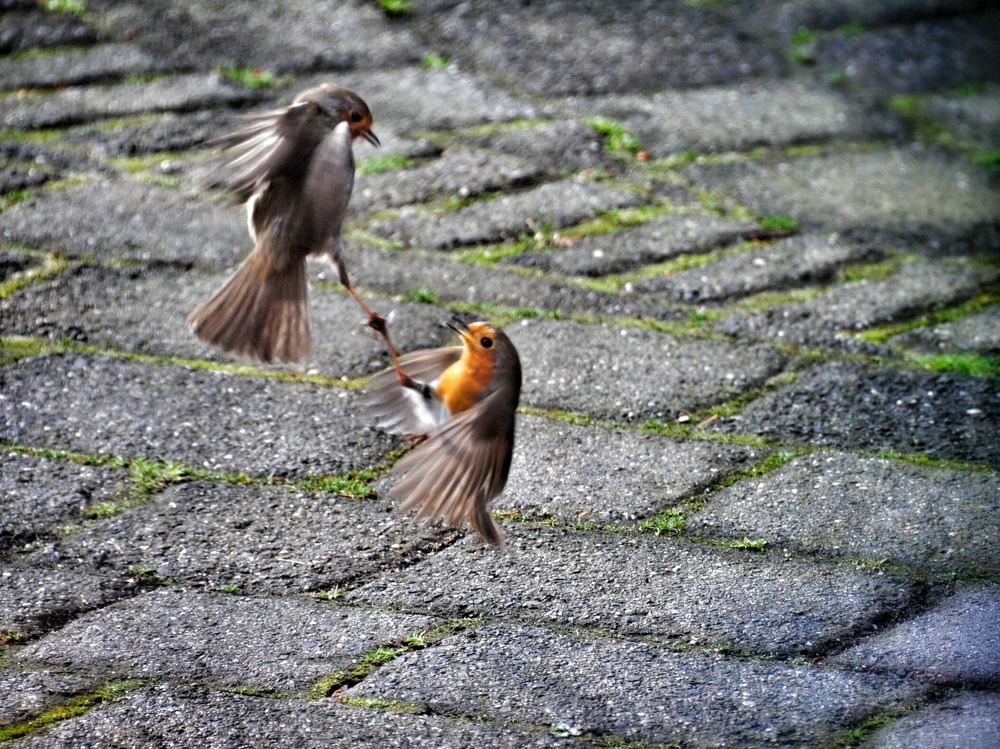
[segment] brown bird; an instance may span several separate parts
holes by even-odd
[[[407,381],[402,385],[394,368],[378,374],[370,384],[365,405],[378,426],[389,432],[425,440],[395,467],[394,472],[405,476],[390,491],[391,498],[405,498],[400,511],[418,508],[416,518],[430,523],[442,518],[450,526],[465,520],[489,543],[502,546],[502,536],[490,513],[488,504],[503,491],[508,477],[513,452],[516,410],[520,398],[521,370],[518,353],[504,332],[486,322],[465,323],[454,317],[446,324],[457,332],[463,341],[461,346],[419,351],[401,357],[399,361]]]
[[[382,334],[392,354],[384,319],[367,307],[351,285],[343,258],[342,226],[353,187],[355,168],[352,143],[360,137],[379,147],[380,141],[372,131],[372,115],[366,103],[354,92],[342,86],[324,84],[301,93],[289,107],[253,116],[255,123],[219,139],[231,159],[212,183],[231,190],[247,202],[248,227],[256,246],[237,271],[213,297],[189,314],[188,322],[197,337],[222,349],[264,360],[298,361],[312,351],[305,262],[308,255],[327,255],[337,269],[340,281],[366,312],[370,326]]]

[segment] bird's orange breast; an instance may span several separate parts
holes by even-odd
[[[466,348],[461,358],[442,373],[435,391],[438,397],[448,409],[451,414],[457,414],[473,406],[488,385],[493,371],[493,357],[484,351],[472,351]]]

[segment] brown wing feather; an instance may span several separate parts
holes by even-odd
[[[465,519],[488,543],[502,545],[502,537],[489,511],[489,503],[502,492],[507,480],[513,448],[516,400],[502,387],[473,407],[457,415],[432,432],[424,443],[410,453],[398,465],[395,471],[406,476],[390,491],[390,496],[397,499],[405,498],[401,510],[417,509],[417,518],[433,522],[441,518],[452,525]]]
[[[392,434],[412,434],[425,432],[437,425],[440,419],[433,419],[434,412],[443,408],[433,395],[434,402],[420,403],[421,397],[417,392],[400,387],[394,369],[388,368],[374,377],[366,389],[366,395],[360,403],[367,415],[377,426]],[[404,372],[420,383],[432,383],[452,364],[461,357],[462,346],[417,351],[401,356],[400,363]],[[448,413],[441,411],[441,418],[446,417]],[[433,422],[428,425],[428,417]],[[419,413],[421,409],[428,413]]]

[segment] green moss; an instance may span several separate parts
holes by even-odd
[[[650,204],[642,206],[614,209],[598,210],[597,217],[568,228],[560,230],[559,236],[569,238],[580,238],[586,236],[611,233],[621,229],[643,224],[660,215],[667,213],[669,209],[662,205]]]
[[[422,713],[426,710],[422,705],[380,698],[372,698],[349,696],[340,696],[339,702],[350,705],[372,709],[382,709],[400,713],[413,714],[418,714]]]
[[[634,154],[641,150],[641,145],[637,137],[633,134],[621,123],[609,118],[597,116],[588,118],[585,121],[595,132],[602,136],[605,149],[613,155]]]
[[[392,17],[399,16],[403,16],[410,13],[413,7],[413,3],[409,0],[376,0],[378,5],[386,15]]]
[[[337,600],[343,597],[343,596],[347,589],[340,586],[337,586],[330,590],[313,592],[312,597],[318,601],[328,601]]]
[[[763,231],[779,233],[791,233],[797,231],[799,227],[798,220],[791,216],[779,215],[769,215],[759,217],[757,221]]]
[[[48,254],[42,263],[10,277],[0,283],[0,299],[6,298],[23,288],[36,282],[51,278],[66,270],[70,266],[67,261],[53,254]],[[10,339],[0,339],[0,346],[5,341]]]
[[[410,168],[414,165],[412,160],[408,155],[397,153],[388,153],[368,157],[360,161],[357,168],[358,173],[363,176],[372,175],[397,170]]]
[[[56,722],[81,715],[100,703],[116,699],[125,693],[139,687],[139,681],[120,681],[110,683],[90,692],[73,697],[67,703],[49,708],[39,715],[29,720],[10,724],[0,727],[0,742],[8,741],[27,735]]]
[[[845,37],[857,36],[864,33],[866,29],[863,24],[856,22],[852,22],[842,25],[837,29],[837,33]]]
[[[450,254],[453,259],[459,262],[487,267],[492,266],[504,259],[536,248],[536,243],[532,238],[525,237],[515,242],[499,243],[486,245],[482,245],[456,251]]]
[[[436,69],[445,68],[452,64],[450,60],[443,56],[435,53],[427,53],[421,60],[422,67],[429,69]]]
[[[427,304],[436,304],[439,300],[439,296],[437,292],[431,289],[424,287],[419,288],[408,289],[403,292],[400,299],[405,302]]]
[[[843,266],[837,271],[835,279],[837,283],[846,283],[864,281],[874,281],[883,280],[893,275],[909,257],[897,255],[877,262],[865,262],[853,263]]]
[[[7,192],[0,196],[0,212],[6,210],[14,205],[24,201],[31,197],[32,192],[24,189],[19,189]]]
[[[890,725],[907,712],[915,710],[915,705],[906,705],[901,707],[874,715],[868,718],[855,727],[842,731],[831,739],[818,745],[816,749],[853,749],[866,743],[874,733]]]
[[[349,669],[345,671],[335,671],[317,682],[308,692],[307,696],[311,699],[319,699],[330,696],[339,689],[346,688],[359,682],[380,666],[408,651],[407,647],[392,647],[378,646],[364,655]]]
[[[897,460],[934,468],[943,468],[976,472],[995,473],[996,469],[988,465],[983,464],[969,463],[948,459],[936,458],[921,454],[907,453],[891,450],[886,450],[875,453],[876,457],[892,460]]]
[[[788,52],[789,59],[796,63],[804,65],[814,64],[816,60],[816,49],[820,36],[819,32],[804,27],[800,27],[791,34]]]
[[[715,539],[709,541],[710,544],[726,548],[754,551],[763,551],[769,542],[762,538],[756,539],[744,538],[737,540]]]
[[[239,83],[250,89],[255,90],[269,88],[277,83],[278,79],[274,72],[257,67],[243,66],[221,66],[218,71],[226,77]]]
[[[1000,173],[1000,150],[996,149],[984,150],[973,153],[972,160],[975,164],[985,167],[989,171],[994,174]]]
[[[911,320],[883,325],[871,328],[856,334],[860,339],[875,343],[880,344],[897,335],[914,329],[933,326],[954,320],[980,311],[989,306],[1000,303],[1000,294],[993,291],[987,291],[957,306],[941,310],[925,313]]]
[[[965,375],[980,377],[995,377],[1000,376],[1000,355],[991,355],[969,352],[932,355],[912,355],[908,358],[916,364],[931,370],[952,372]]]
[[[638,525],[640,529],[646,531],[652,531],[658,536],[662,534],[676,534],[681,532],[685,529],[688,519],[687,511],[679,507],[672,507],[661,511],[651,518],[643,521]]]
[[[75,15],[81,15],[87,10],[87,4],[86,0],[41,0],[39,4],[47,11],[65,13]]]

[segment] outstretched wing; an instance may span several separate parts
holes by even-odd
[[[264,183],[284,173],[302,168],[325,130],[321,122],[309,122],[319,116],[315,110],[315,105],[309,102],[301,102],[282,109],[251,115],[252,124],[216,139],[213,143],[223,147],[222,154],[227,159],[206,181],[209,186],[231,190],[242,200],[246,200]]]
[[[404,458],[394,471],[406,475],[390,490],[390,497],[404,500],[400,510],[405,511],[417,508],[416,519],[431,523],[440,519],[452,526],[466,520],[487,542],[497,546],[502,545],[502,536],[489,511],[489,503],[502,492],[508,477],[513,449],[516,402],[506,389],[500,389],[467,410],[450,419],[429,435],[428,439]]]
[[[366,397],[360,402],[367,415],[379,427],[392,434],[420,434],[429,432],[446,421],[450,414],[434,393],[434,386],[442,373],[461,357],[462,346],[414,351],[399,358],[405,373],[419,382],[428,385],[424,393],[400,386],[393,368],[387,369],[375,376],[366,389]]]

